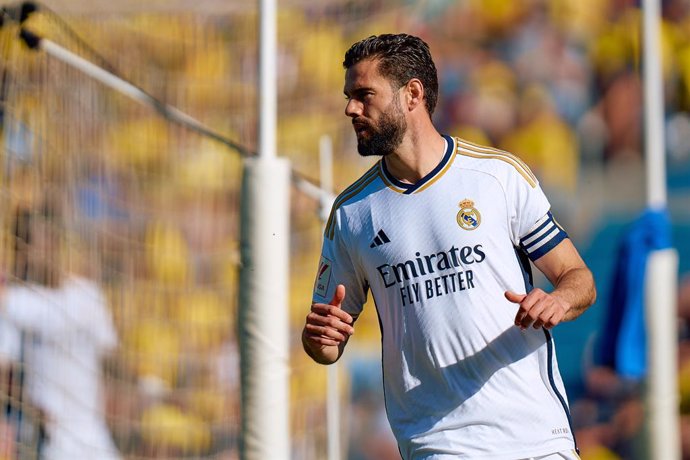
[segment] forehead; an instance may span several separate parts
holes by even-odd
[[[357,63],[346,70],[344,92],[348,94],[355,90],[363,88],[372,88],[389,87],[388,81],[378,72],[378,61],[374,59],[367,59]]]

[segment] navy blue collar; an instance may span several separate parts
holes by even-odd
[[[455,149],[455,144],[452,138],[447,135],[441,135],[446,141],[446,151],[442,159],[434,169],[414,184],[403,183],[392,175],[386,166],[385,157],[380,160],[381,167],[384,177],[390,184],[393,188],[397,189],[404,194],[411,194],[420,189],[430,182],[432,182],[446,167],[452,159]]]

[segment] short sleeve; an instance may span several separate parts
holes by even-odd
[[[75,283],[75,301],[81,301],[85,322],[84,327],[91,333],[93,342],[102,352],[109,352],[116,348],[118,341],[105,295],[101,289],[93,282],[81,279]]]
[[[346,296],[342,306],[344,310],[356,318],[362,310],[363,306],[366,301],[368,286],[366,279],[360,275],[362,272],[353,261],[352,246],[348,245],[346,240],[347,236],[342,227],[341,217],[338,210],[334,210],[335,216],[333,216],[335,227],[331,239],[328,234],[324,238],[320,260],[313,291],[313,302],[328,303],[333,298],[337,284],[343,284],[346,289]]]
[[[50,301],[40,303],[35,300],[39,297],[30,287],[18,286],[12,286],[7,288],[4,298],[4,314],[7,320],[14,324],[18,329],[33,330],[42,323],[47,323],[46,318],[52,318],[51,314],[53,309],[50,308]],[[42,304],[46,304],[45,308]]]
[[[550,204],[539,184],[536,180],[532,181],[527,180],[519,174],[515,174],[509,182],[509,186],[507,191],[509,203],[511,232],[514,238],[514,244],[519,247],[534,261],[540,258],[568,236],[564,229],[555,220],[550,210]]]
[[[0,362],[12,362],[20,360],[21,348],[21,331],[4,316],[4,314],[0,314]]]

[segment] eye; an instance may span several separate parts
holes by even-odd
[[[346,101],[353,100],[359,102],[366,102],[370,100],[375,94],[373,90],[365,89],[358,89],[349,94],[344,94]]]

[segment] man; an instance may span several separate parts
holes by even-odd
[[[375,302],[382,332],[382,356],[386,410],[403,458],[408,459],[564,459],[578,459],[563,384],[558,370],[550,328],[579,316],[596,299],[593,277],[566,234],[550,214],[550,206],[529,168],[514,155],[439,134],[431,122],[437,96],[437,75],[427,44],[415,36],[390,34],[370,37],[353,45],[344,56],[346,115],[351,117],[361,155],[377,155],[383,158],[336,199],[325,231],[322,255],[314,290],[313,302],[301,337],[305,350],[318,363],[329,364],[340,358],[370,289]],[[530,259],[555,287],[550,293],[531,287]]]
[[[121,459],[104,418],[105,400],[101,371],[102,360],[117,347],[117,336],[104,293],[95,282],[67,271],[60,261],[62,251],[59,231],[62,219],[59,206],[50,200],[35,209],[17,209],[15,223],[15,236],[14,273],[8,286],[0,286],[0,362],[14,362],[22,367],[27,400],[19,409],[25,409],[28,402],[40,415],[40,422],[45,425],[46,439],[38,439],[38,458],[57,460],[89,459],[116,460]],[[25,445],[20,445],[21,458],[34,458]]]

